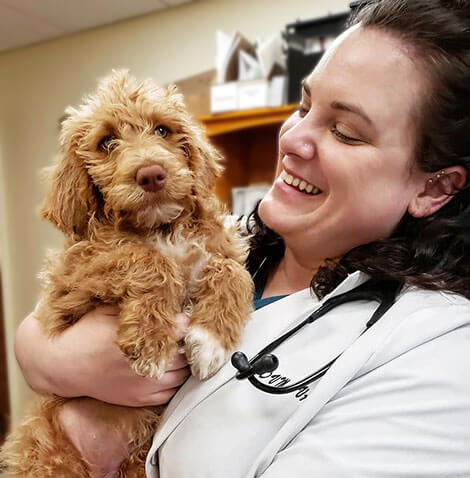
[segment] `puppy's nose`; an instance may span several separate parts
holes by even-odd
[[[136,176],[136,181],[141,188],[147,192],[156,192],[160,190],[164,185],[166,181],[167,173],[163,167],[159,165],[151,165],[153,166],[148,166],[138,169]]]

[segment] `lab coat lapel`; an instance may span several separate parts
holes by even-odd
[[[322,408],[340,390],[354,377],[375,351],[377,338],[376,333],[362,335],[332,366],[328,372],[317,383],[308,397],[284,425],[279,430],[268,444],[250,470],[246,478],[254,478],[262,475],[272,462],[276,453],[286,447],[289,443]],[[384,319],[379,323],[375,327],[384,323]]]
[[[352,289],[367,280],[367,275],[357,272],[352,274],[320,302],[313,300],[309,289],[305,289],[266,306],[252,313],[251,319],[247,325],[239,348],[250,358],[286,331],[304,319],[325,301],[329,298]],[[215,376],[204,382],[200,382],[196,379],[191,377],[182,389],[175,395],[167,409],[160,425],[154,438],[151,454],[153,454],[184,418],[203,400],[235,376],[236,371],[229,361]]]
[[[425,309],[425,304],[432,310],[437,310],[443,299],[437,295],[433,292],[417,290],[414,295],[409,293],[403,300],[397,300],[393,309],[388,311],[368,332],[360,336],[339,358],[332,366],[328,372],[316,385],[308,397],[285,424],[275,435],[263,451],[248,473],[247,478],[253,478],[262,475],[272,462],[276,454],[287,446],[298,435],[308,422],[316,416],[327,402],[331,400],[347,383],[383,363],[396,357],[418,345],[469,323],[469,319],[463,314],[456,314],[456,318],[446,317],[446,321],[438,320],[431,320]],[[382,349],[384,342],[389,339],[396,330],[400,330],[401,339],[392,341],[395,345],[395,349],[388,347],[384,357],[377,357],[378,351]],[[468,302],[466,298],[449,295],[444,300],[468,308]],[[448,310],[448,304],[444,303],[444,310]]]

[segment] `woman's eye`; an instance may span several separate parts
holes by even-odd
[[[156,125],[154,132],[156,136],[161,136],[159,137],[165,138],[169,135],[170,131],[167,127],[162,125],[158,125],[157,127]]]
[[[297,109],[298,112],[300,117],[302,117],[306,116],[309,110],[304,105],[300,104]]]
[[[332,126],[330,130],[335,136],[343,142],[351,144],[355,144],[361,142],[361,140],[356,138],[351,137],[344,134],[339,131],[336,126]]]
[[[117,145],[116,142],[116,137],[112,136],[106,136],[102,138],[98,144],[98,148],[103,151],[108,152],[112,151]]]

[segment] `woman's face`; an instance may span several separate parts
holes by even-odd
[[[275,183],[260,204],[259,213],[263,221],[282,236],[289,248],[314,261],[339,257],[354,247],[389,236],[402,218],[413,198],[423,190],[426,176],[414,166],[415,126],[419,98],[426,92],[426,82],[399,39],[378,30],[361,28],[356,26],[345,32],[325,54],[313,72],[304,80],[300,109],[289,118],[281,129],[279,147],[280,152]]]

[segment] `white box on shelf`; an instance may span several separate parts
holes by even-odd
[[[241,81],[238,84],[238,93],[239,97],[238,106],[240,110],[259,108],[266,107],[268,104],[268,100],[269,82],[265,79],[257,79],[259,80]]]
[[[268,96],[268,107],[278,107],[283,105],[287,103],[287,77],[282,75],[278,75],[280,76],[275,76],[271,79]]]
[[[228,112],[233,111],[238,109],[238,82],[227,82],[229,83],[215,84],[211,86],[211,113],[217,113]]]

